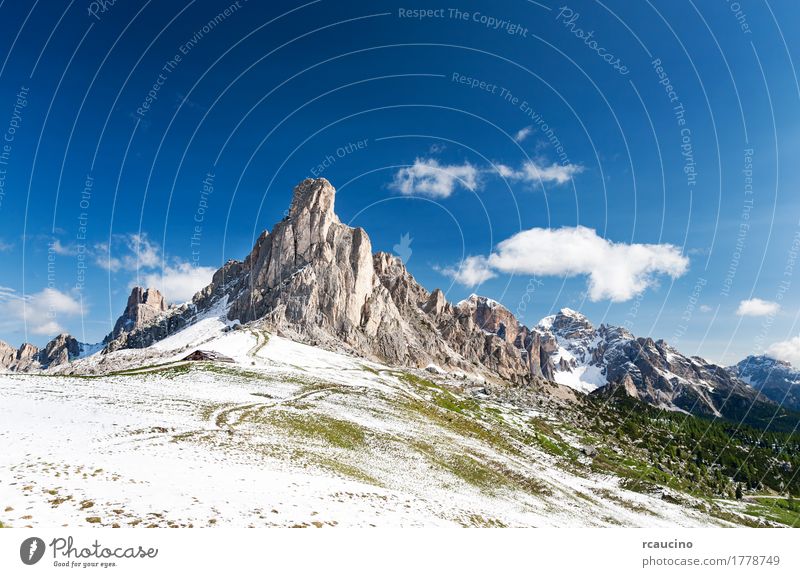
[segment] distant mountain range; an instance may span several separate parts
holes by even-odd
[[[420,368],[509,383],[518,386],[560,385],[562,389],[597,395],[619,390],[656,407],[701,415],[763,423],[787,416],[786,408],[800,412],[799,373],[789,364],[763,356],[746,358],[733,367],[724,368],[697,357],[687,357],[662,340],[636,337],[624,328],[602,324],[595,328],[583,314],[565,308],[530,328],[521,324],[507,308],[484,296],[473,295],[455,305],[448,302],[439,288],[430,293],[409,274],[401,259],[386,253],[372,253],[370,240],[365,230],[344,225],[334,213],[335,188],[325,179],[306,179],[295,188],[288,216],[258,238],[250,254],[242,261],[230,260],[214,274],[211,284],[196,294],[191,302],[169,308],[157,289],[133,288],[125,310],[107,337],[98,346],[81,343],[69,335],[60,335],[41,350],[27,343],[16,349],[0,341],[0,366],[12,371],[67,370],[66,363],[89,354],[146,348],[217,309],[233,323],[257,325],[297,341],[374,359],[391,365]]]

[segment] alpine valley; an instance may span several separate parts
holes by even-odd
[[[335,190],[326,179],[306,179],[295,188],[288,216],[263,233],[243,261],[229,260],[190,302],[170,307],[155,288],[134,288],[124,311],[102,343],[90,345],[62,333],[44,347],[0,345],[0,524],[13,527],[102,525],[115,527],[286,526],[799,526],[800,466],[800,371],[766,356],[750,356],[731,368],[684,355],[664,341],[638,337],[621,327],[593,324],[580,313],[566,308],[528,328],[492,298],[474,295],[456,304],[418,284],[397,256],[373,251],[366,231],[342,224],[334,211]]]

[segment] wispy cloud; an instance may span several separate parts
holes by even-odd
[[[58,238],[49,243],[49,248],[53,250],[56,254],[64,256],[73,256],[77,254],[78,250],[77,246],[73,245],[64,245]]]
[[[517,169],[501,164],[496,165],[498,174],[504,178],[513,181],[518,181],[534,185],[546,183],[554,183],[560,185],[569,182],[575,175],[580,173],[584,170],[581,165],[573,164],[561,164],[553,163],[546,165],[540,160],[527,160]]]
[[[3,331],[16,332],[26,325],[31,333],[37,335],[53,335],[65,331],[60,320],[66,318],[75,318],[87,312],[76,297],[68,293],[52,288],[46,288],[41,291],[27,295],[19,295],[15,290],[0,286],[0,327]]]
[[[117,272],[121,270],[132,271],[143,269],[159,267],[162,261],[161,250],[158,244],[150,240],[146,233],[131,233],[127,234],[113,235],[111,244],[105,243],[99,243],[94,246],[94,255],[96,264],[113,272]]]
[[[190,300],[196,292],[208,285],[216,269],[197,265],[167,255],[159,244],[151,240],[146,233],[115,234],[111,240],[111,244],[101,242],[93,247],[93,254],[96,264],[114,273],[135,273],[128,286],[141,286],[157,288],[170,303],[180,303]]]
[[[525,140],[533,131],[533,126],[526,126],[517,131],[517,132],[514,136],[514,140],[517,142],[521,142]]]
[[[434,198],[446,198],[452,195],[457,188],[463,188],[474,191],[478,187],[479,169],[468,163],[457,165],[443,165],[434,159],[417,158],[413,165],[398,170],[390,186],[404,195],[419,195]]]

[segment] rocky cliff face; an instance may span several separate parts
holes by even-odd
[[[399,259],[384,253],[373,254],[370,239],[364,230],[343,225],[334,212],[335,188],[325,179],[307,179],[296,187],[288,216],[259,238],[249,256],[241,263],[228,263],[206,292],[225,294],[230,304],[228,319],[246,322],[257,320],[292,338],[332,348],[342,348],[392,364],[420,367],[435,364],[445,369],[474,370],[488,372],[516,382],[528,382],[530,376],[519,350],[504,338],[482,331],[469,314],[448,303],[440,290],[430,293],[417,283]]]
[[[125,333],[129,333],[151,324],[164,314],[167,309],[166,301],[163,296],[158,290],[151,288],[134,287],[129,297],[125,310],[116,322],[112,332],[105,338],[107,342],[118,338]]]
[[[556,350],[556,341],[550,333],[536,329],[532,330],[520,324],[514,315],[506,308],[492,299],[474,294],[457,304],[459,311],[471,318],[478,328],[483,332],[496,335],[518,350],[527,370],[533,378],[539,378],[554,382],[554,368],[551,355]]]

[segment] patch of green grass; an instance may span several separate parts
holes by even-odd
[[[200,411],[200,417],[202,421],[210,421],[214,414],[225,409],[232,408],[238,405],[234,403],[211,403],[206,405],[201,406]]]
[[[424,401],[417,399],[406,398],[401,403],[402,409],[411,416],[416,417],[423,422],[431,424],[457,435],[473,439],[477,439],[487,444],[496,450],[516,455],[521,453],[508,437],[493,429],[479,422],[476,418],[446,409],[431,401]]]
[[[221,363],[205,362],[200,362],[195,365],[197,369],[224,376],[231,377],[235,377],[247,380],[265,380],[272,381],[273,379],[259,372],[242,369],[234,366]]]
[[[420,377],[412,373],[404,372],[394,372],[393,374],[398,377],[402,380],[410,384],[423,387],[434,388],[441,388],[430,380]]]
[[[613,474],[623,479],[622,486],[629,490],[644,493],[649,493],[655,490],[660,486],[668,487],[697,496],[702,496],[695,491],[693,486],[685,479],[676,477],[651,465],[645,461],[630,455],[620,455],[604,447],[599,447],[598,452],[592,462],[592,471]]]
[[[169,363],[163,363],[143,366],[130,369],[125,369],[109,373],[108,376],[136,376],[142,374],[156,373],[163,374],[163,371],[166,371],[170,369],[182,367],[186,370],[182,371],[187,373],[191,366],[190,362],[186,361],[181,364]]]
[[[317,413],[310,412],[301,414],[283,410],[270,410],[265,412],[254,409],[243,413],[240,422],[252,422],[265,424],[282,429],[291,435],[301,436],[321,441],[332,446],[350,450],[354,450],[365,446],[366,433],[363,427],[352,422]]]
[[[611,501],[616,503],[635,513],[643,514],[654,515],[653,511],[641,504],[627,500],[607,489],[603,488],[596,488],[592,491],[606,501]]]
[[[311,381],[290,377],[285,381],[301,385],[301,389],[298,394],[303,395],[331,389],[336,389],[341,392],[345,392],[343,388],[333,383],[320,381]]]
[[[431,445],[424,443],[415,443],[416,448],[430,461],[439,467],[449,472],[467,483],[485,491],[493,493],[498,489],[508,485],[507,480],[495,471],[470,455],[456,454],[441,454]]]
[[[218,363],[210,361],[186,361],[178,363],[167,363],[129,369],[110,373],[110,376],[137,376],[154,374],[169,378],[183,376],[196,371],[201,371],[231,377],[235,377],[247,380],[264,380],[273,381],[274,379],[259,372],[242,369],[225,363]]]
[[[378,487],[383,486],[382,483],[358,467],[352,464],[343,462],[332,458],[315,455],[310,458],[314,463],[322,468],[349,478]]]
[[[476,487],[489,494],[495,494],[499,489],[516,490],[521,490],[530,494],[540,495],[549,494],[547,487],[537,480],[528,477],[507,467],[501,463],[490,459],[482,459],[472,455],[456,453],[445,454],[426,443],[417,442],[413,446],[431,462],[454,475],[467,483]]]
[[[465,523],[463,520],[461,524],[466,527],[491,528],[504,528],[508,526],[505,523],[498,519],[492,518],[486,518],[477,514],[470,514]]]
[[[536,435],[537,444],[541,446],[545,451],[553,455],[558,456],[565,456],[568,454],[565,450],[560,443],[554,441],[542,434]]]
[[[426,401],[418,398],[405,397],[400,405],[404,412],[424,422],[434,425],[453,433],[464,437],[481,440],[497,450],[518,456],[522,453],[516,443],[531,444],[531,438],[526,432],[518,427],[510,425],[498,417],[499,408],[493,407],[485,407],[475,399],[459,397],[453,393],[429,380],[410,373],[393,373],[404,381],[421,389],[420,393],[430,399]]]
[[[363,364],[359,364],[360,368],[364,371],[368,372],[375,375],[380,375],[379,371],[373,368]]]
[[[773,498],[756,498],[756,504],[747,507],[745,511],[749,514],[770,520],[791,527],[800,527],[800,505],[793,499]]]
[[[713,507],[709,510],[709,514],[713,517],[738,525],[754,528],[762,527],[763,525],[756,519],[742,515],[739,515],[727,510],[717,507]]]

